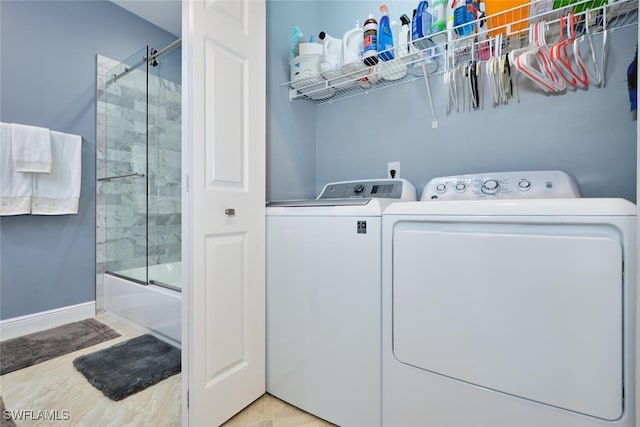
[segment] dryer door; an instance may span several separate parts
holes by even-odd
[[[622,249],[617,228],[605,226],[554,224],[542,225],[424,222],[398,222],[393,233],[393,350],[397,359],[406,364],[463,382],[607,420],[619,419],[623,412],[622,291]]]

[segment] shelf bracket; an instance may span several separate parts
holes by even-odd
[[[426,67],[424,60],[421,65],[424,77],[425,84],[432,115],[432,128],[438,128],[438,123],[435,111],[431,89],[428,75]]]

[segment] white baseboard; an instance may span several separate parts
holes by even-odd
[[[94,317],[96,312],[95,305],[95,301],[90,301],[85,303],[59,308],[18,317],[2,320],[0,322],[0,340],[5,340],[55,327],[65,324]]]

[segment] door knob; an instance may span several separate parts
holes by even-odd
[[[233,208],[228,208],[226,209],[225,210],[225,214],[229,216],[235,216],[235,209]]]

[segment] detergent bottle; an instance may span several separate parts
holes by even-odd
[[[431,15],[428,11],[428,1],[420,1],[417,8],[412,24],[412,33],[411,35],[412,41],[415,47],[421,50],[429,48],[433,43],[427,38],[430,34],[432,23],[432,19]]]
[[[319,38],[323,43],[323,61],[321,65],[322,71],[325,71],[339,68],[342,64],[342,40],[337,38],[332,37],[322,30],[319,34]]]
[[[452,6],[454,9],[454,28],[457,35],[462,36],[466,36],[472,34],[475,29],[473,21],[477,18],[477,3],[472,0],[453,0]]]
[[[384,3],[379,8],[382,15],[378,27],[378,56],[381,60],[386,61],[394,59],[393,46],[393,36],[390,23],[388,7]]]

